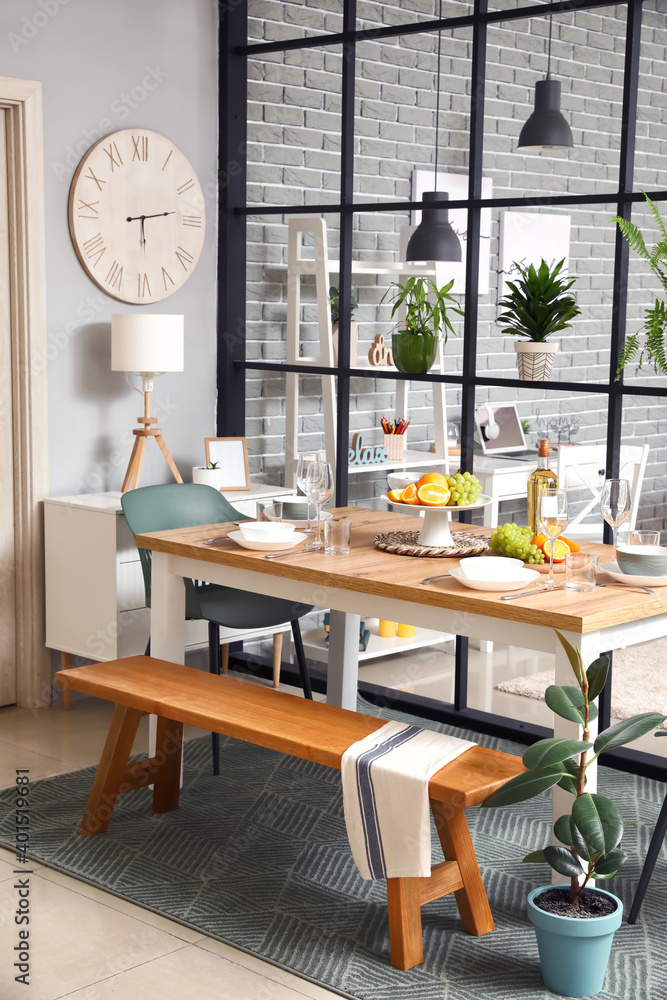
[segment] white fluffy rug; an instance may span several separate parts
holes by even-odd
[[[613,719],[623,719],[648,711],[657,711],[667,715],[667,637],[614,652],[613,662],[611,714]],[[544,700],[544,691],[547,686],[554,683],[554,670],[550,669],[531,675],[508,680],[497,685],[497,689],[507,693],[519,695],[537,700]],[[667,729],[667,721],[660,728]],[[572,685],[576,683],[573,676]]]

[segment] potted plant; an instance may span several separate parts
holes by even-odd
[[[647,363],[651,365],[656,374],[667,374],[667,362],[665,338],[667,334],[667,304],[656,297],[655,304],[646,308],[644,326],[635,334],[627,338],[624,351],[620,360],[617,376],[626,364],[636,359],[639,354],[635,371],[640,371],[645,357]],[[646,246],[644,238],[639,228],[627,220],[617,216],[612,221],[616,223],[631,248],[645,260],[667,293],[667,230],[658,209],[649,197],[644,193],[645,198],[659,229],[661,240],[649,250]]]
[[[392,350],[394,363],[398,370],[407,374],[423,374],[429,370],[435,358],[439,336],[444,333],[443,340],[446,344],[448,332],[456,334],[447,313],[448,309],[463,317],[463,312],[457,305],[448,305],[456,301],[450,293],[454,280],[440,288],[432,280],[421,277],[409,277],[405,283],[392,282],[390,286],[397,289],[391,314],[392,319],[400,307],[405,304],[406,312],[404,329],[392,335]],[[390,288],[381,301],[390,293]]]
[[[502,806],[524,801],[556,785],[574,794],[571,814],[558,817],[553,830],[559,845],[549,845],[524,857],[524,862],[544,862],[571,881],[569,886],[541,886],[528,894],[528,915],[536,930],[544,983],[554,992],[574,997],[595,996],[602,988],[613,935],[622,921],[622,902],[604,889],[586,887],[590,880],[609,880],[628,858],[621,846],[624,822],[619,810],[608,797],[585,791],[586,769],[605,751],[633,742],[661,724],[666,716],[651,711],[623,721],[603,731],[591,743],[589,726],[598,713],[594,702],[607,682],[609,658],[602,655],[585,669],[580,652],[557,632],[574,672],[576,686],[548,686],[545,695],[546,704],[559,716],[582,726],[582,739],[542,739],[528,748],[522,757],[527,771],[509,781],[483,802],[482,807]]]
[[[543,258],[538,268],[531,264],[526,267],[515,261],[514,266],[520,274],[517,280],[507,282],[509,292],[499,301],[499,306],[503,311],[497,321],[505,325],[501,332],[520,338],[514,343],[520,380],[545,381],[550,379],[555,354],[558,349],[557,343],[545,343],[553,333],[566,329],[580,312],[572,295],[567,294],[576,279],[559,277],[564,264],[564,258],[551,269]]]
[[[329,292],[329,297],[332,327],[333,355],[333,360],[334,366],[338,366],[338,347],[340,294],[338,287],[331,285]],[[350,325],[350,366],[356,365],[356,359],[358,336],[358,326],[353,317],[358,305],[353,291],[350,298],[350,314],[351,318]]]
[[[193,467],[192,472],[192,482],[211,486],[216,489],[221,490],[224,484],[224,471],[220,469],[217,462],[212,462],[207,466]]]

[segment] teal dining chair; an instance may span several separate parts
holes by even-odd
[[[210,673],[220,674],[222,662],[220,639],[220,627],[242,630],[261,629],[268,631],[288,621],[291,626],[304,696],[313,699],[299,623],[299,619],[313,610],[313,606],[247,592],[224,586],[185,579],[185,614],[188,619],[208,621],[208,652]],[[149,532],[252,519],[238,512],[214,487],[198,484],[165,484],[134,489],[122,495],[121,502],[128,526],[134,536]],[[138,549],[143,574],[147,607],[151,607],[151,551]],[[219,775],[219,735],[212,734],[213,772]]]

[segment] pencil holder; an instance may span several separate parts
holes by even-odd
[[[384,434],[384,446],[387,452],[387,457],[388,461],[399,461],[403,459],[405,446],[405,434]]]

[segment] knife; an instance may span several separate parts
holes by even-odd
[[[309,552],[319,552],[324,555],[324,547],[306,547],[302,549],[296,548],[276,553],[270,553],[265,556],[266,559],[275,559],[290,555],[300,555]]]
[[[566,588],[564,583],[548,589],[546,588],[540,588],[527,591],[521,591],[507,595],[502,596],[500,600],[511,600],[540,593],[549,593]]]

